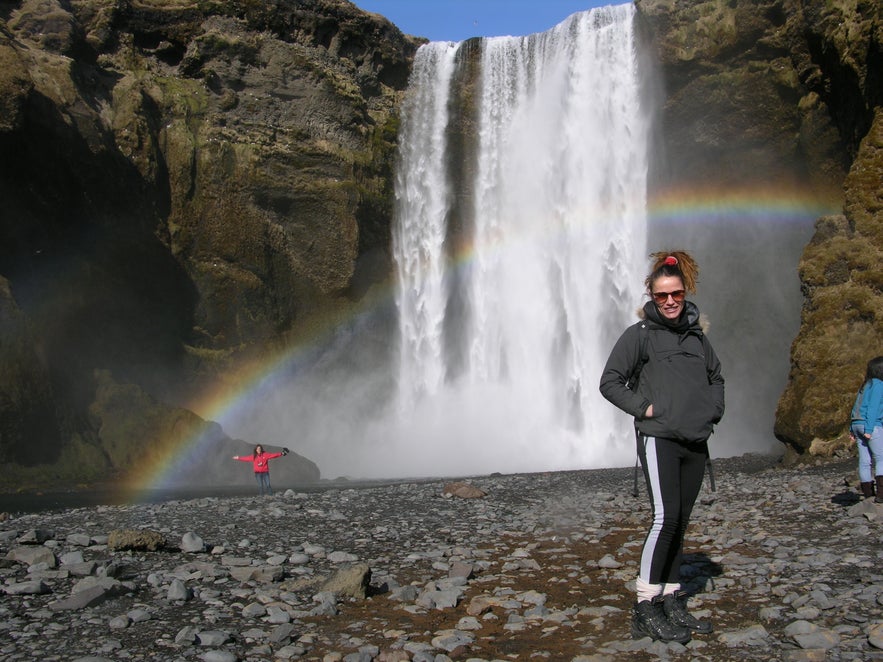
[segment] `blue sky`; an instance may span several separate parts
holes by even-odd
[[[621,3],[614,0],[380,0],[353,0],[356,5],[365,10],[383,15],[406,34],[425,37],[435,41],[458,41],[477,36],[520,36],[545,31],[564,20],[568,15],[595,7]]]

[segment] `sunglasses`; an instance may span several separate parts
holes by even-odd
[[[651,295],[655,303],[661,305],[666,303],[670,296],[674,302],[679,303],[683,301],[685,297],[685,289],[680,289],[669,292],[651,292]]]

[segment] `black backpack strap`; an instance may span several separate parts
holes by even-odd
[[[645,322],[640,325],[640,360],[628,383],[628,387],[633,390],[637,387],[642,369],[649,359],[648,347],[649,341],[649,331]]]
[[[640,460],[637,456],[634,469],[632,497],[639,497],[639,470]],[[635,429],[636,439],[639,444],[642,436],[641,435],[637,428]]]
[[[641,341],[640,346],[641,359],[628,384],[629,388],[633,389],[637,387],[642,369],[649,359],[648,348],[649,331],[645,321],[640,328]],[[636,498],[639,494],[639,466],[640,462],[639,457],[636,457],[636,461],[634,469],[634,475],[632,495]],[[636,427],[635,431],[637,440],[640,440],[640,433]]]
[[[706,458],[706,467],[708,475],[709,481],[709,486],[711,491],[714,492],[716,491],[716,486],[713,469],[712,462],[709,454]]]

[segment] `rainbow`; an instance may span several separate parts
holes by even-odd
[[[842,204],[839,191],[811,192],[799,186],[785,187],[778,184],[722,189],[704,188],[700,189],[672,188],[659,192],[648,201],[648,220],[651,225],[679,225],[714,224],[731,220],[735,222],[757,219],[772,223],[794,221],[804,222],[825,215],[839,212]]]
[[[235,421],[262,395],[270,393],[284,380],[288,380],[306,363],[341,324],[351,324],[381,307],[391,305],[393,298],[392,284],[377,285],[357,307],[341,313],[326,315],[284,348],[243,364],[227,375],[223,381],[206,390],[185,406],[205,420],[225,426]],[[652,226],[664,227],[672,225],[713,225],[719,223],[750,221],[769,223],[807,223],[820,216],[837,212],[841,203],[832,195],[826,198],[800,189],[765,186],[723,191],[672,189],[663,192],[648,202],[648,223]],[[129,479],[125,488],[131,499],[147,492],[172,486],[181,467],[193,466],[199,456],[209,452],[212,436],[203,430],[175,441],[161,440],[159,446],[163,450],[149,458]],[[473,247],[467,244],[460,247],[452,262],[453,268],[467,268],[474,255]]]
[[[176,478],[188,467],[198,466],[200,458],[216,450],[211,447],[218,437],[216,424],[223,428],[234,421],[263,395],[270,393],[303,366],[309,364],[326,341],[344,323],[352,324],[392,302],[392,288],[388,285],[374,287],[359,304],[344,313],[340,311],[318,315],[318,321],[314,319],[309,329],[302,330],[284,347],[250,360],[244,360],[232,370],[183,406],[197,415],[207,423],[191,434],[171,439],[156,440],[159,452],[145,454],[137,469],[126,478],[122,487],[126,501],[137,502],[150,491],[167,489],[177,484]]]

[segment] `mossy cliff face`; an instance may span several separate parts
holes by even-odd
[[[821,218],[800,260],[799,273],[804,300],[799,332],[791,347],[790,373],[775,414],[775,435],[785,444],[790,456],[831,453],[848,441],[845,434],[852,402],[867,360],[883,353],[883,302],[881,298],[883,163],[881,108],[883,101],[883,20],[880,3],[866,1],[728,0],[683,3],[676,0],[637,0],[639,14],[652,39],[665,85],[661,124],[663,164],[657,166],[653,186],[728,188],[772,184],[785,189],[792,184],[820,200],[833,199],[843,215]],[[734,270],[750,289],[752,270],[762,267],[749,250]],[[728,319],[728,311],[744,311],[751,298],[722,309],[723,324],[740,324],[739,318]],[[778,311],[765,309],[750,313],[775,316]],[[746,345],[759,339],[745,337]]]
[[[383,18],[362,12],[344,0],[284,0],[272,3],[159,0],[125,3],[108,0],[19,0],[0,7],[0,263],[3,342],[0,352],[0,462],[53,463],[74,439],[96,448],[110,470],[124,470],[138,454],[137,449],[114,449],[89,412],[99,387],[94,370],[109,370],[115,380],[172,401],[192,375],[211,375],[235,363],[236,357],[270,350],[320,311],[347,306],[388,275],[396,110],[417,45]]]
[[[809,450],[811,454],[826,455],[854,445],[846,433],[856,392],[863,381],[868,360],[883,354],[883,215],[883,109],[878,108],[870,130],[863,140],[852,168],[844,184],[845,201],[843,214],[818,220],[813,238],[805,250],[800,265],[800,275],[805,295],[800,331],[792,346],[792,365],[788,387],[779,401],[776,425],[776,435],[799,453]]]

